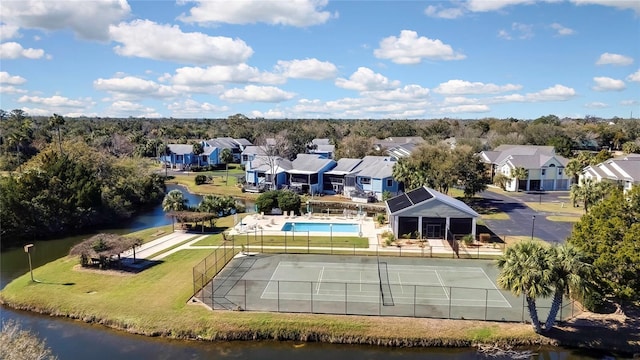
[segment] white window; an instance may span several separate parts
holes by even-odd
[[[561,176],[562,176],[563,170],[564,169],[560,168],[558,170],[558,175]]]
[[[546,169],[541,169],[541,175],[544,176],[545,176],[546,172]]]
[[[393,185],[393,180],[391,179],[387,179],[387,187],[392,187]]]

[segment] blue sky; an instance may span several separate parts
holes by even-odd
[[[236,113],[265,118],[333,118],[412,119],[450,118],[471,119],[489,117],[531,119],[550,114],[566,117],[598,116],[603,118],[640,116],[640,0],[548,0],[362,1],[292,0],[179,1],[75,0],[1,0],[0,5],[0,107],[7,111],[20,108],[32,115],[50,116],[54,112],[65,116],[211,118],[223,118]]]

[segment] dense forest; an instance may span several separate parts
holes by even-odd
[[[544,116],[534,120],[502,119],[459,120],[449,119],[420,120],[254,119],[238,114],[222,119],[154,119],[66,118],[56,114],[49,117],[33,117],[21,110],[0,111],[0,170],[4,172],[0,179],[0,231],[4,239],[35,236],[44,237],[69,233],[89,226],[104,225],[131,215],[148,205],[158,203],[164,195],[162,178],[154,173],[150,160],[165,151],[167,143],[192,143],[198,140],[222,137],[246,138],[255,144],[264,144],[267,137],[277,138],[286,143],[287,156],[292,157],[304,151],[313,138],[329,138],[336,146],[336,158],[382,154],[384,149],[376,149],[373,145],[377,140],[402,136],[421,136],[426,142],[421,161],[412,164],[427,164],[425,157],[472,159],[472,154],[504,144],[553,145],[558,153],[574,159],[576,168],[611,157],[611,151],[640,152],[640,121],[632,119],[601,119],[590,117],[579,119],[561,119],[553,115]],[[450,138],[455,138],[460,150],[450,156],[433,147]],[[473,174],[480,169],[456,169]],[[475,186],[467,175],[468,187]],[[447,183],[437,184],[446,191]],[[471,161],[457,161],[452,163],[467,164]],[[405,174],[405,181],[410,181],[410,174]],[[411,164],[403,170],[411,172]]]

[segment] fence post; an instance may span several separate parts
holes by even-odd
[[[247,299],[247,291],[246,280],[243,280],[244,290],[244,310],[248,310]]]
[[[348,315],[348,285],[345,281],[344,286],[345,284],[345,315]]]
[[[451,287],[449,287],[449,302],[448,315],[448,319],[451,319],[451,308],[452,298],[452,294]]]
[[[264,253],[264,244],[263,231],[265,230],[261,229],[261,253]]]
[[[523,296],[522,309],[522,318],[521,322],[524,323],[524,319],[525,305],[525,296]]]
[[[284,239],[284,252],[287,253],[287,231],[285,231],[284,234],[285,238]]]
[[[313,308],[313,281],[311,281],[310,284],[310,313],[314,313]]]
[[[310,238],[309,231],[307,231],[307,252],[309,255],[310,251]]]
[[[485,322],[487,320],[488,304],[488,289],[485,289],[485,313],[484,318]]]
[[[280,303],[279,288],[280,282],[278,279],[277,284],[277,312],[280,312]]]
[[[418,285],[413,285],[413,317],[416,317],[416,294],[418,291]]]

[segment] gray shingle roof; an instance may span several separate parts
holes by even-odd
[[[327,159],[323,158],[318,155],[314,154],[298,154],[296,158],[292,163],[292,168],[288,173],[297,173],[304,174],[315,173],[326,167],[327,165],[332,163],[335,164],[335,161],[331,159]]]
[[[342,158],[337,161],[337,165],[332,169],[325,173],[336,175],[345,175],[353,172],[356,167],[362,162],[362,159],[348,158]]]
[[[269,157],[265,156],[256,156],[256,158],[251,161],[251,170],[259,171],[267,173],[271,173],[271,165],[269,161]],[[289,170],[292,168],[292,163],[288,159],[284,159],[280,157],[274,157],[272,160],[274,161],[277,168],[275,169],[276,173]]]
[[[177,155],[184,155],[193,153],[193,145],[185,144],[168,144],[168,146],[172,153],[173,153]]]
[[[391,177],[393,172],[393,167],[396,162],[392,161],[390,157],[376,156],[365,156],[360,164],[354,169],[354,173],[360,176],[381,179]]]

